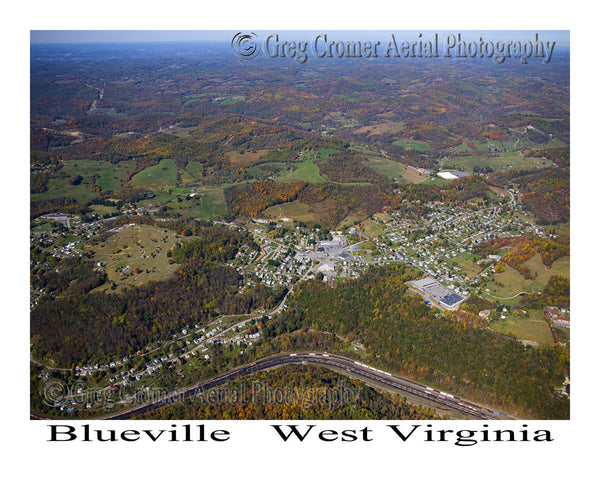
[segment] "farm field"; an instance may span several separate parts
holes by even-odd
[[[554,326],[554,329],[557,335],[559,343],[560,342],[568,345],[570,341],[570,328],[567,328],[558,326]]]
[[[425,143],[420,142],[411,140],[397,140],[392,143],[395,145],[414,150],[421,152],[429,152],[434,151],[432,147]]]
[[[354,226],[359,223],[362,219],[354,215],[348,215],[344,220],[340,222],[337,226],[338,229],[344,229],[349,227]]]
[[[188,162],[188,163],[183,171],[182,178],[191,179],[197,179],[201,177],[203,168],[204,168],[202,164],[198,162]]]
[[[555,138],[550,139],[545,143],[535,143],[523,137],[521,137],[515,140],[508,140],[500,141],[498,140],[483,142],[477,140],[473,142],[479,152],[496,151],[494,150],[509,152],[514,152],[528,148],[532,148],[532,147],[544,149],[564,147],[566,144]]]
[[[403,178],[407,180],[408,182],[413,183],[419,183],[430,180],[430,175],[425,174],[420,172],[415,168],[411,166],[408,166],[403,173]]]
[[[210,94],[206,93],[202,93],[200,94],[192,94],[187,96],[185,101],[184,101],[183,105],[188,105],[201,100],[208,95]]]
[[[528,267],[537,274],[536,281],[542,285],[546,285],[551,276],[556,275],[561,276],[566,278],[570,278],[570,256],[563,257],[554,262],[551,268],[549,269],[542,263],[541,258],[538,254],[523,264]]]
[[[139,201],[135,205],[150,209],[166,207],[169,210],[175,211],[183,215],[189,216],[193,218],[202,218],[211,220],[215,220],[221,217],[227,210],[223,191],[226,186],[198,186],[193,188],[187,187],[174,187],[170,188],[166,191],[156,190],[153,197]]]
[[[283,177],[279,177],[279,180],[302,180],[307,181],[313,183],[321,183],[329,181],[322,177],[319,170],[318,166],[314,162],[314,160],[308,160],[300,164],[289,173]]]
[[[472,261],[478,257],[472,254],[466,253],[457,255],[452,261],[460,268],[471,278],[473,278],[482,271],[482,267],[476,263]]]
[[[212,220],[216,220],[225,214],[227,208],[223,191],[223,188],[214,188],[193,193],[191,198],[180,201],[169,202],[166,206],[175,209],[183,215],[195,218],[200,218]]]
[[[326,159],[331,154],[339,150],[333,149],[320,149],[316,156],[311,155],[312,158],[308,158],[302,163],[295,164],[291,165],[290,170],[282,174],[276,178],[277,181],[300,180],[306,181],[312,183],[320,183],[329,182],[330,180],[321,176],[319,168],[315,162],[321,159]]]
[[[384,235],[385,233],[384,229],[377,223],[370,219],[361,222],[361,229],[368,237],[373,238],[379,237]]]
[[[241,167],[247,167],[252,165],[258,161],[262,155],[268,152],[268,150],[258,150],[254,152],[247,151],[242,153],[235,151],[231,151],[227,153],[227,157],[229,160],[232,166]]]
[[[261,179],[270,178],[274,179],[278,177],[285,179],[285,175],[290,173],[292,169],[289,165],[282,162],[269,162],[267,163],[260,163],[243,169],[242,175],[243,174],[245,180],[256,179]]]
[[[379,135],[388,133],[392,133],[401,132],[405,128],[405,124],[402,122],[385,122],[381,123],[377,123],[372,125],[363,126],[358,128],[353,133],[358,134],[366,133],[370,135]]]
[[[51,178],[48,182],[48,189],[46,192],[42,193],[31,194],[30,199],[32,203],[40,200],[44,200],[63,197],[72,198],[78,202],[83,203],[98,197],[97,193],[89,189],[88,184],[71,185],[68,180],[59,178]]]
[[[473,152],[473,150],[467,143],[467,141],[463,140],[461,144],[454,147],[453,148],[454,151],[459,152]]]
[[[95,178],[95,184],[99,186],[103,191],[120,191],[122,188],[122,184],[127,174],[133,166],[134,162],[130,161],[124,161],[114,164],[107,161],[87,160],[72,160],[68,161],[63,161],[64,165],[61,171],[70,176],[76,175],[80,175],[84,177],[84,183],[87,178]]]
[[[543,318],[543,310],[528,310],[529,317],[522,317],[512,316],[507,312],[506,318],[490,323],[490,328],[500,333],[511,334],[522,340],[532,341],[541,344],[549,345],[553,343],[553,340],[549,325]]]
[[[495,171],[504,170],[508,168],[543,168],[551,165],[551,161],[535,157],[526,157],[522,154],[514,152],[509,152],[505,153],[501,153],[496,156],[490,157],[482,155],[463,156],[453,157],[445,161],[445,167],[462,168],[468,173],[473,173],[473,168],[477,166],[482,167],[490,167]]]
[[[428,179],[422,182],[423,184],[430,185],[442,186],[446,185],[451,182],[449,181],[451,180],[447,180],[440,177],[437,177],[432,179]]]
[[[370,157],[367,165],[374,170],[379,173],[385,175],[390,178],[402,179],[402,177],[407,168],[405,165],[395,161],[380,157]]]
[[[125,177],[134,164],[130,161],[124,161],[117,164],[113,164],[107,161],[102,161],[83,159],[64,160],[60,169],[56,175],[48,181],[48,190],[43,193],[31,194],[31,201],[43,200],[61,197],[70,197],[79,202],[84,202],[99,196],[97,191],[90,187],[90,182],[98,186],[103,191],[121,191]],[[82,177],[77,185],[71,184],[78,175]]]
[[[170,159],[164,159],[157,165],[146,168],[134,176],[131,182],[132,186],[147,186],[151,185],[156,186],[165,186],[169,184],[175,184],[177,180],[177,170],[174,161]]]
[[[115,207],[102,205],[90,205],[90,207],[89,207],[92,211],[100,216],[107,214],[114,214],[119,210]]]
[[[330,155],[333,153],[337,152],[339,150],[332,148],[323,148],[319,150],[319,155],[321,159],[326,159]]]
[[[554,275],[570,278],[570,257],[563,257],[556,261],[549,270],[541,262],[540,254],[536,254],[533,258],[523,264],[531,269],[532,274],[537,273],[536,278],[527,280],[519,272],[507,265],[504,272],[494,274],[493,277],[497,283],[489,281],[485,288],[490,290],[486,293],[494,299],[499,299],[504,303],[510,304],[518,301],[518,297],[510,298],[521,292],[532,292],[533,289],[541,291],[547,283],[550,277]]]
[[[315,218],[309,206],[297,200],[294,201],[272,206],[264,211],[264,216],[267,218],[274,219],[289,218],[298,221],[315,223]]]

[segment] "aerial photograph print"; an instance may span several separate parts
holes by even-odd
[[[566,30],[160,30],[30,30],[29,300],[30,420],[309,420],[514,421],[570,419],[570,230],[570,32]]]

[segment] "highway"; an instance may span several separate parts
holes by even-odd
[[[127,410],[104,416],[99,418],[106,419],[126,419],[153,409],[187,399],[192,399],[199,393],[226,383],[238,377],[250,375],[255,372],[289,364],[312,364],[334,369],[340,373],[357,378],[363,381],[370,381],[384,386],[388,389],[413,396],[448,410],[462,415],[470,419],[513,419],[513,418],[466,400],[401,377],[392,374],[341,356],[322,353],[293,353],[291,354],[280,354],[264,358],[242,366],[186,389],[177,390],[157,401],[133,407]]]

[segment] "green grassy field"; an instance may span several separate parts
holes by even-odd
[[[56,223],[50,220],[38,218],[32,222],[31,229],[31,233],[44,233],[52,231],[56,227]]]
[[[217,219],[223,216],[227,209],[224,194],[224,190],[225,186],[199,186],[194,188],[184,187],[173,187],[168,189],[168,191],[160,190],[156,190],[153,198],[145,199],[136,203],[136,207],[157,208],[166,207],[178,212],[182,215],[194,218],[199,218],[213,220]]]
[[[105,214],[112,214],[116,212],[118,208],[109,206],[101,205],[91,205],[89,208],[95,213],[101,216]]]
[[[362,230],[367,236],[371,238],[376,238],[385,234],[383,227],[379,224],[370,219],[361,222]]]
[[[207,93],[203,93],[201,94],[193,94],[186,96],[183,105],[188,105],[201,100],[206,96],[210,94]]]
[[[427,185],[434,185],[441,186],[446,185],[451,182],[449,181],[451,180],[446,180],[442,178],[438,177],[431,180],[426,180],[420,183]]]
[[[548,142],[541,144],[533,142],[524,137],[522,137],[517,140],[506,140],[502,141],[498,140],[490,140],[482,142],[477,140],[473,142],[479,151],[483,152],[487,152],[491,149],[496,149],[501,152],[503,151],[510,152],[522,151],[528,148],[539,149],[561,148],[567,145],[565,143],[555,138],[550,139]]]
[[[461,144],[455,147],[452,149],[458,152],[472,152],[473,150],[468,146],[467,142],[463,140]]]
[[[541,149],[557,148],[566,146],[567,145],[555,138],[553,138],[544,144],[536,144],[524,138],[505,140],[490,140],[484,141],[474,140],[473,143],[477,152],[483,152],[496,151],[504,153],[516,152],[525,150],[526,148]],[[454,151],[459,152],[466,152],[473,153],[473,150],[464,139],[461,144],[453,148]]]
[[[316,221],[315,217],[311,211],[309,206],[297,200],[294,201],[270,207],[264,211],[263,215],[267,218],[276,219],[287,218],[308,223],[313,223]]]
[[[509,311],[505,314],[507,318],[490,323],[490,328],[500,333],[511,334],[522,340],[526,340],[546,345],[554,343],[548,323],[543,318],[543,310],[528,310],[529,317],[523,317],[511,316]]]
[[[339,150],[332,148],[324,148],[319,150],[319,155],[321,159],[326,159],[330,155],[333,153],[337,152]]]
[[[122,189],[122,184],[127,174],[133,166],[134,161],[124,161],[114,164],[106,161],[84,160],[78,160],[74,161],[66,161],[62,170],[71,175],[82,175],[84,178],[96,176],[95,183],[104,191],[108,190],[119,191]]]
[[[499,285],[488,281],[487,287],[490,291],[488,294],[494,299],[500,299],[504,303],[510,304],[518,301],[519,297],[508,299],[521,292],[530,292],[534,289],[540,291],[544,288],[551,276],[556,275],[570,278],[570,257],[563,257],[556,261],[549,270],[541,262],[540,254],[536,254],[533,258],[524,263],[532,272],[537,274],[537,278],[527,280],[516,270],[506,265],[505,272],[494,274],[495,280],[503,285]]]
[[[223,216],[227,210],[223,188],[213,188],[204,190],[197,192],[188,200],[176,201],[168,203],[167,206],[177,210],[183,215],[195,218],[199,218],[213,220],[217,219]]]
[[[104,190],[120,191],[122,188],[122,184],[127,174],[133,166],[133,161],[125,161],[114,164],[105,161],[83,160],[67,161],[63,171],[72,175],[82,175],[84,178],[89,177],[96,177],[95,183]]]
[[[32,194],[29,199],[33,202],[40,200],[63,197],[76,199],[75,200],[80,203],[84,203],[99,196],[97,193],[89,189],[87,184],[71,185],[68,180],[53,178],[48,181],[48,189],[46,192],[38,194]]]
[[[291,171],[282,174],[275,180],[279,181],[296,180],[301,180],[313,183],[321,183],[328,182],[329,180],[321,176],[318,166],[314,163],[317,159],[325,159],[330,155],[338,151],[339,150],[330,148],[328,149],[320,149],[315,159],[311,153],[309,158],[304,162],[293,166]]]
[[[193,176],[185,169],[180,169],[178,170],[180,183],[184,185],[189,184],[193,184],[196,180],[198,177]]]
[[[567,328],[558,326],[554,326],[554,329],[557,335],[559,343],[560,342],[568,345],[570,341],[570,328]]]
[[[554,230],[556,234],[560,236],[569,237],[570,235],[570,222],[564,222],[564,223],[553,225],[548,229],[550,230]]]
[[[531,269],[531,271],[537,274],[535,281],[531,284],[531,288],[535,288],[537,290],[541,290],[547,283],[551,276],[555,275],[570,278],[570,257],[563,257],[554,263],[551,269],[547,269],[545,265],[541,262],[541,257],[537,255],[523,264]]]
[[[390,178],[401,178],[404,173],[406,169],[406,165],[385,158],[379,157],[370,157],[367,165],[371,168],[377,172],[382,174]]]
[[[64,197],[73,198],[77,201],[82,203],[99,196],[98,193],[89,188],[88,183],[92,182],[104,191],[121,191],[123,182],[127,173],[133,167],[133,162],[125,161],[115,164],[105,161],[79,159],[62,161],[62,167],[56,175],[48,181],[48,191],[31,195],[31,201],[43,200],[53,198]],[[71,185],[72,178],[79,176],[84,177],[79,185]]]
[[[314,162],[314,160],[307,160],[307,161],[298,165],[295,169],[288,174],[279,178],[286,180],[302,180],[313,183],[321,183],[329,181],[320,175],[318,166]]]
[[[422,152],[426,152],[433,151],[433,148],[425,143],[420,142],[411,140],[397,140],[392,143],[398,146],[411,149]]]
[[[358,217],[354,215],[348,215],[346,218],[339,223],[336,228],[340,230],[342,230],[345,228],[353,226],[361,222],[363,219]]]
[[[500,153],[497,157],[489,157],[481,155],[465,156],[452,157],[445,161],[445,167],[462,167],[466,173],[473,173],[474,166],[489,167],[496,171],[503,170],[510,168],[543,168],[551,165],[551,161],[533,157],[526,157],[522,154],[514,152]]]
[[[478,256],[467,253],[463,253],[465,254],[460,254],[453,258],[453,260],[457,265],[460,268],[471,278],[475,277],[478,274],[482,271],[482,267],[471,261]]]
[[[223,188],[216,188],[216,189],[198,193],[199,200],[200,218],[204,218],[215,219],[224,214],[227,210]]]
[[[203,169],[203,165],[201,163],[197,162],[188,162],[184,170],[189,176],[189,177],[193,179],[197,179],[201,177],[201,173]]]
[[[145,169],[140,172],[133,177],[131,182],[132,186],[148,186],[152,185],[161,186],[165,186],[169,184],[175,184],[177,180],[177,170],[174,161],[170,159],[164,159],[157,165],[152,166]]]
[[[244,177],[248,179],[263,179],[271,177],[278,177],[285,178],[285,176],[289,174],[294,167],[291,166],[282,162],[270,162],[252,166],[250,167],[244,168]]]

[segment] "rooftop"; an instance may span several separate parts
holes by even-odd
[[[451,308],[458,306],[458,304],[465,300],[465,297],[455,293],[450,290],[431,277],[427,277],[423,279],[410,282],[410,284],[428,295],[435,301],[446,307]]]

